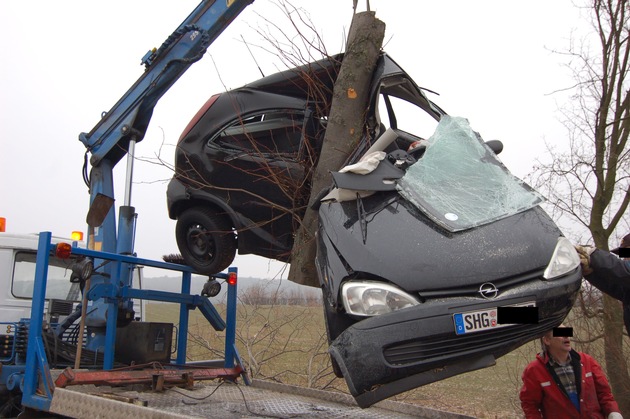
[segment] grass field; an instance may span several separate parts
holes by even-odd
[[[314,388],[349,393],[344,381],[334,376],[329,361],[322,310],[321,306],[306,307],[298,306],[257,306],[240,304],[237,313],[237,349],[251,377]],[[531,342],[498,360],[495,366],[454,377],[401,394],[393,399],[482,418],[522,418],[518,394],[521,383],[520,375],[527,363],[533,360],[539,349],[538,342]],[[190,321],[187,359],[194,360],[223,358],[224,348],[224,333],[215,331],[197,311],[192,311]],[[177,323],[179,307],[171,304],[147,304],[147,317],[149,321]],[[584,350],[592,354],[604,365],[601,344],[591,343],[586,346],[574,343],[576,350]],[[223,317],[225,310],[224,305],[216,305]]]

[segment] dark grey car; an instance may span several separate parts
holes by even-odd
[[[270,76],[243,87],[211,97],[188,125],[180,138],[175,157],[175,175],[168,186],[167,199],[170,218],[177,219],[176,236],[180,251],[186,262],[200,273],[212,274],[224,269],[232,262],[237,249],[240,254],[253,254],[288,262],[293,242],[293,233],[304,212],[308,200],[310,173],[321,146],[333,84],[340,62],[334,58]],[[314,82],[320,90],[315,94],[310,86]]]
[[[365,407],[392,395],[456,374],[492,365],[496,359],[560,324],[570,310],[581,282],[579,260],[572,245],[538,204],[541,196],[510,174],[464,119],[444,115],[418,160],[406,152],[394,151],[387,153],[376,169],[368,174],[333,174],[337,187],[344,192],[320,204],[317,265],[324,294],[326,320],[336,372],[345,378],[359,405]]]
[[[484,142],[465,119],[449,116],[429,99],[426,94],[386,53],[381,56],[374,75],[363,140],[345,168],[333,174],[333,183],[318,203],[317,270],[324,297],[326,323],[335,373],[344,378],[360,406],[365,407],[383,399],[430,382],[494,364],[494,360],[560,324],[570,310],[582,280],[577,252],[539,205],[543,198],[510,173],[496,156],[502,146],[495,142]],[[309,194],[309,176],[323,138],[331,92],[340,57],[268,77],[210,100],[184,132],[177,151],[176,174],[168,189],[169,213],[177,222],[178,245],[188,263],[201,272],[212,273],[230,263],[236,250],[288,261],[296,220],[301,219]]]

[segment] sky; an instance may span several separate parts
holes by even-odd
[[[200,2],[193,0],[126,0],[97,1],[4,0],[0,2],[0,49],[3,55],[0,70],[0,217],[6,217],[7,233],[49,232],[64,237],[74,230],[88,231],[85,221],[90,194],[81,177],[85,148],[78,140],[79,133],[89,131],[144,71],[139,61],[152,47],[158,47]],[[586,26],[584,19],[571,0],[508,2],[501,0],[404,1],[370,0],[370,7],[386,25],[385,49],[419,85],[440,93],[432,99],[451,115],[465,117],[486,140],[500,139],[505,145],[500,159],[516,175],[523,178],[546,153],[545,143],[561,146],[567,143],[567,134],[561,123],[558,108],[569,99],[566,93],[554,93],[573,84],[563,56],[552,51],[567,49],[573,31]],[[289,32],[290,22],[273,0],[254,0],[209,48],[205,58],[192,66],[158,103],[144,140],[137,145],[131,202],[138,214],[135,249],[140,258],[161,260],[163,254],[176,253],[175,222],[167,217],[166,186],[172,175],[173,151],[180,133],[209,96],[260,79],[260,70],[267,75],[286,68],[280,58],[269,52],[270,44],[259,35],[276,26]],[[308,15],[330,54],[340,52],[353,13],[351,0],[292,0],[292,4]],[[277,278],[286,266],[254,256],[237,256],[235,263],[241,276]],[[117,207],[123,203],[125,165],[124,158],[115,168]],[[365,0],[359,0],[359,10],[365,10]]]

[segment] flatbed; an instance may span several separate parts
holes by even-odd
[[[146,391],[136,388],[86,385],[55,389],[49,412],[71,417],[91,419],[123,417],[136,419],[149,418],[154,419],[203,417],[220,419],[243,418],[348,418],[353,417],[368,418],[419,418],[462,419],[470,417],[462,415],[395,401],[382,401],[367,409],[359,408],[351,396],[343,393],[311,389],[259,380],[253,380],[250,386],[228,382],[199,382],[190,390],[177,387],[160,392]]]

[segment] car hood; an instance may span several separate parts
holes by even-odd
[[[395,192],[386,192],[356,201],[323,203],[319,209],[320,223],[319,233],[326,236],[336,252],[345,263],[347,274],[365,279],[376,276],[391,282],[409,292],[417,292],[460,288],[542,270],[548,265],[561,232],[549,217],[539,206],[503,219],[463,231],[451,232],[442,228]],[[337,288],[342,278],[335,278]]]

